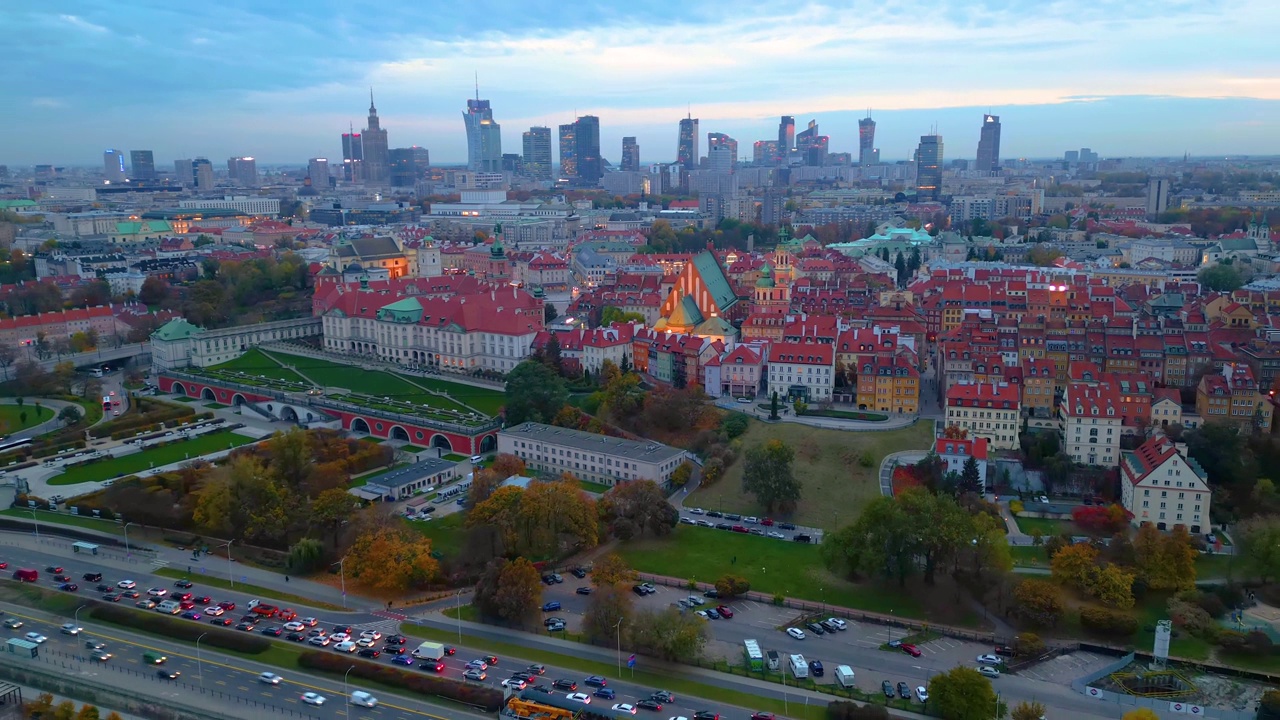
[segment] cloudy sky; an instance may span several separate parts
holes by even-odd
[[[1003,157],[1046,157],[1086,145],[1105,155],[1280,154],[1280,0],[784,0],[648,0],[637,4],[583,0],[343,1],[179,0],[8,0],[4,16],[8,81],[0,102],[0,125],[21,131],[22,142],[0,145],[0,163],[100,164],[103,148],[154,149],[159,164],[177,157],[254,155],[264,163],[302,163],[311,156],[340,157],[339,135],[352,123],[363,128],[371,85],[392,147],[422,145],[438,164],[466,159],[461,113],[479,75],[481,96],[492,101],[506,152],[520,152],[520,133],[533,124],[555,126],[586,113],[600,116],[605,157],[617,162],[622,135],[637,135],[644,161],[674,160],[677,120],[691,110],[705,132],[718,131],[737,137],[746,155],[753,140],[776,137],[777,115],[795,115],[799,129],[815,118],[835,151],[857,150],[856,119],[872,108],[884,159],[908,158],[919,136],[935,125],[944,137],[947,159],[973,156],[983,111],[1003,116]]]

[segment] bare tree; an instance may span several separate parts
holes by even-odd
[[[17,360],[17,353],[15,349],[7,345],[0,345],[0,366],[4,371],[4,376],[6,381],[10,380],[8,368]]]

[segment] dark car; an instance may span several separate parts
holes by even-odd
[[[121,591],[120,595],[126,598],[132,599],[136,599],[140,598],[140,593],[136,590],[132,590]]]
[[[722,530],[732,530],[733,526],[728,523],[719,523],[715,525],[715,529]]]
[[[780,530],[795,530],[796,526],[791,523],[782,522],[775,525]]]
[[[184,589],[189,589],[193,587],[193,583],[191,581],[184,579],[180,579],[174,582],[174,587]]]
[[[582,587],[578,587],[575,592],[579,595],[590,595],[592,592],[592,588],[588,586],[584,586]]]
[[[806,628],[816,635],[822,635],[826,632],[824,628],[818,623],[807,623]]]
[[[701,710],[695,712],[693,715],[693,720],[719,720],[720,718],[719,714],[713,711]]]
[[[208,606],[213,604],[212,598],[208,596],[196,596],[191,598],[191,601],[198,604]]]
[[[720,518],[724,517],[722,512],[716,511],[707,511],[706,514],[707,517]]]
[[[793,537],[793,541],[801,543],[810,543],[812,540],[811,536],[807,534],[798,534]]]
[[[456,647],[445,645],[443,649],[446,656],[450,656],[455,655],[457,651]]]
[[[727,520],[734,521],[742,521],[742,516],[738,514],[734,514],[727,514],[723,517]]]
[[[577,685],[576,681],[565,679],[557,679],[552,682],[552,687],[556,689],[571,691],[576,691],[578,685]]]
[[[398,655],[398,654],[392,657],[392,664],[399,664],[407,666],[411,666],[414,664],[414,660],[408,655]]]
[[[354,632],[352,626],[343,626],[335,625],[329,634],[336,634],[340,633],[350,635]]]
[[[46,568],[46,572],[56,574],[60,574],[64,572],[64,568],[60,566],[49,566]]]
[[[670,704],[675,702],[675,697],[671,692],[661,690],[651,693],[650,698],[659,702]]]
[[[252,632],[254,629],[254,625],[250,623],[242,622],[236,625],[236,629],[241,631]]]
[[[101,598],[104,601],[108,602],[117,603],[121,601],[121,596],[113,593],[104,594]]]
[[[661,703],[654,699],[646,699],[636,702],[636,707],[648,710],[656,711],[660,711],[663,707]]]
[[[184,619],[197,620],[201,619],[202,615],[198,612],[193,610],[189,610],[182,613],[181,616]]]
[[[209,620],[210,624],[223,627],[230,626],[233,622],[230,618],[220,617],[216,617]]]
[[[641,597],[647,596],[648,592],[642,585],[636,584],[632,589],[633,593]]]
[[[387,645],[382,648],[383,654],[400,655],[404,654],[408,651],[403,646],[395,645]]]
[[[612,688],[602,687],[592,693],[593,696],[611,700],[616,699],[616,693]]]
[[[999,645],[994,648],[995,655],[1007,657],[1015,657],[1017,654],[1016,650],[1012,647],[1003,645]]]
[[[380,657],[381,653],[380,651],[374,648],[364,648],[359,651],[359,656],[369,658],[376,658]]]
[[[489,666],[495,666],[499,663],[499,659],[496,655],[487,655],[481,657]]]
[[[890,699],[895,697],[893,685],[890,681],[884,680],[882,683],[882,691],[885,697]]]
[[[585,578],[587,574],[583,568],[579,567],[575,567],[570,571],[573,576],[579,579]]]
[[[392,635],[385,638],[384,642],[388,644],[402,645],[406,644],[407,640],[404,636],[398,635]]]
[[[545,674],[546,669],[544,665],[540,664],[532,664],[526,668],[526,672],[532,673],[539,676]]]
[[[301,634],[296,632],[292,632],[285,636],[286,640],[294,642],[302,642],[306,640],[306,637]]]
[[[583,681],[585,685],[596,687],[603,687],[607,685],[607,681],[603,676],[593,675],[588,677]]]
[[[245,623],[251,625],[255,625],[261,621],[261,617],[257,615],[252,614],[244,616],[240,619],[240,623]]]
[[[60,590],[68,592],[76,592],[79,588],[77,584],[73,583],[64,583],[59,586]]]
[[[156,674],[160,679],[174,680],[178,679],[182,675],[180,671],[168,669],[159,669]]]
[[[905,682],[901,681],[897,683],[897,691],[900,698],[907,699],[911,699],[911,693],[909,685]]]
[[[824,668],[821,661],[813,660],[815,661],[810,661],[809,665],[811,674],[816,677],[820,677],[824,676]]]
[[[818,623],[829,633],[834,633],[838,632],[838,627],[833,623],[828,620],[823,620]]]
[[[707,598],[711,598],[715,599],[720,597],[719,591],[713,588],[704,592],[703,596]]]
[[[100,584],[96,586],[95,590],[100,593],[107,594],[112,594],[116,592],[116,588],[114,586],[106,584]]]
[[[446,669],[446,665],[440,661],[429,661],[418,664],[418,667],[423,670],[429,670],[438,673],[444,673]]]
[[[545,612],[551,612],[561,610],[561,603],[557,601],[552,601],[543,604],[542,611]]]
[[[92,582],[101,582],[103,578],[102,572],[85,572],[82,577],[85,581]]]
[[[57,574],[52,577],[55,582],[69,582],[71,579],[69,575],[61,574]]]

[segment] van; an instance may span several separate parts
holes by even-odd
[[[181,611],[181,603],[173,600],[168,600],[160,603],[155,607],[155,611],[172,615],[177,614]]]
[[[362,707],[372,708],[377,706],[378,702],[377,698],[366,692],[362,691],[353,691],[350,697],[350,703]]]
[[[834,676],[837,683],[842,687],[846,689],[852,689],[855,685],[854,680],[855,674],[852,668],[847,665],[840,665],[835,670]]]
[[[23,568],[15,571],[13,575],[14,579],[23,582],[37,582],[39,577],[38,571],[34,569],[29,569]]]
[[[767,668],[772,671],[777,671],[780,666],[780,658],[779,653],[775,650],[770,650],[766,652],[766,659],[765,659]]]
[[[809,667],[803,655],[797,654],[792,654],[789,658],[789,664],[792,672],[795,678],[800,679],[809,677]]]

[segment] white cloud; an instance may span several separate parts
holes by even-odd
[[[110,32],[107,27],[90,22],[79,16],[68,14],[61,14],[59,17],[60,20],[79,29],[95,33],[106,33]]]
[[[66,107],[66,103],[59,99],[51,97],[36,97],[31,100],[31,106],[36,108],[49,109],[58,109]]]

